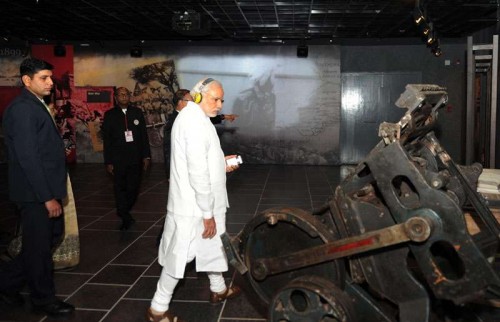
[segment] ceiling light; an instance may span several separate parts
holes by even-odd
[[[441,51],[440,47],[435,48],[431,49],[432,54],[436,57],[438,57],[442,55],[442,49]]]
[[[418,25],[419,25],[425,21],[425,18],[420,8],[416,7],[414,10],[413,15],[415,24]]]
[[[259,42],[264,43],[284,43],[284,41],[280,39],[259,39]]]
[[[430,45],[432,44],[436,41],[436,37],[434,32],[432,31],[430,32],[429,33],[427,37],[427,44]]]
[[[432,29],[430,24],[424,24],[422,30],[423,35],[426,36],[430,33],[431,29]]]
[[[277,28],[280,26],[277,24],[251,24],[250,27],[253,28]]]

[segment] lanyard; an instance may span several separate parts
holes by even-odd
[[[125,111],[124,114],[124,119],[125,123],[126,131],[128,131],[128,126],[127,115],[127,111]]]

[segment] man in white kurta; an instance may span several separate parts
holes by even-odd
[[[224,92],[222,86],[218,81],[209,78],[198,82],[191,92],[195,100],[201,100],[198,104],[191,102],[179,113],[173,125],[171,137],[171,156],[170,183],[168,199],[166,222],[159,250],[159,263],[164,267],[150,308],[147,313],[150,321],[174,321],[174,317],[168,310],[171,297],[179,279],[183,278],[186,264],[196,257],[196,270],[207,272],[210,280],[210,302],[217,303],[237,295],[241,291],[236,286],[226,287],[222,272],[227,271],[228,267],[220,236],[225,230],[225,216],[227,207],[229,207],[226,188],[226,173],[235,170],[238,166],[227,166],[225,160],[231,156],[225,157],[221,148],[218,136],[210,118],[216,115],[222,108]]]

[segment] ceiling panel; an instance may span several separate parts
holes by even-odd
[[[0,0],[2,15],[2,28],[0,34],[2,38],[16,38],[24,40],[73,41],[144,40],[214,40],[259,41],[263,39],[294,40],[325,38],[399,38],[420,37],[422,30],[415,25],[413,17],[416,0],[323,0],[293,1],[253,0],[206,0],[202,1],[144,0]],[[439,37],[463,37],[497,23],[498,0],[420,0],[419,5]],[[173,20],[181,23],[172,24]]]

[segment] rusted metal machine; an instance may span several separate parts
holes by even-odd
[[[229,262],[247,277],[249,284],[260,300],[268,306],[270,321],[408,321],[412,322],[441,321],[448,319],[448,312],[485,298],[500,298],[500,278],[492,263],[498,248],[500,237],[500,227],[484,200],[475,190],[474,186],[483,168],[476,164],[466,167],[455,164],[432,132],[439,109],[447,103],[446,89],[435,85],[410,84],[395,104],[408,110],[397,124],[383,123],[379,129],[380,142],[338,187],[326,206],[311,213],[297,208],[276,208],[268,209],[252,219],[238,235],[231,239],[227,234],[222,236]],[[468,232],[464,215],[467,210],[480,229],[479,233],[472,235]]]

